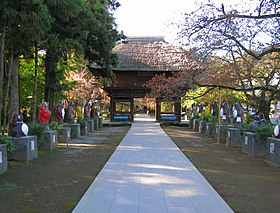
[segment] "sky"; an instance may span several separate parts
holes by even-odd
[[[174,34],[174,30],[171,29],[170,23],[174,20],[178,20],[186,10],[192,8],[194,4],[192,0],[117,0],[122,5],[115,11],[114,15],[119,31],[123,30],[125,35],[128,36],[170,36],[170,34]]]
[[[165,40],[171,41],[175,40],[177,35],[178,29],[174,25],[170,25],[171,22],[177,22],[183,19],[183,13],[193,11],[195,7],[194,0],[117,0],[121,5],[114,13],[115,20],[118,26],[118,31],[124,31],[125,36],[165,36]],[[225,4],[236,2],[241,0],[233,0],[229,1],[219,0],[210,0],[219,4]],[[199,0],[204,2],[209,0]]]

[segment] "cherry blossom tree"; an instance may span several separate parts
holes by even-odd
[[[209,1],[205,4],[202,3],[198,5],[198,9],[185,15],[185,20],[182,25],[179,35],[182,45],[193,53],[193,56],[196,60],[201,62],[198,69],[185,71],[182,76],[192,84],[209,88],[206,93],[218,87],[243,92],[251,103],[251,105],[264,113],[266,118],[268,118],[271,102],[277,100],[279,95],[279,65],[280,39],[279,35],[280,25],[280,4],[279,0],[260,0],[258,1],[244,1],[239,3],[239,5],[217,5]],[[213,67],[212,62],[214,57],[221,61]]]

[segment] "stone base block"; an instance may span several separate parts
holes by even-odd
[[[267,150],[266,157],[265,161],[270,164],[276,166],[280,167],[280,139],[271,137],[270,136],[267,140],[267,145],[268,149]]]
[[[193,129],[193,124],[194,122],[192,117],[189,121],[189,128],[192,129]]]
[[[98,118],[93,118],[94,122],[94,130],[97,130],[99,128],[99,124],[98,120],[99,122]]]
[[[39,146],[39,150],[45,150],[49,151],[54,150],[57,148],[58,137],[57,136],[57,131],[45,131],[43,136],[41,144]]]
[[[206,129],[205,134],[209,136],[210,137],[214,137],[215,133],[215,129],[213,125],[211,125],[213,124],[209,122],[207,123],[206,124]]]
[[[206,131],[206,122],[204,121],[200,121],[199,126],[199,132],[201,133],[205,133]]]
[[[89,131],[87,130],[89,130],[88,125],[83,126],[79,127],[81,128],[80,131],[80,135],[83,136],[88,135]]]
[[[0,144],[0,174],[2,174],[6,172],[7,170],[7,153],[6,144]]]
[[[66,143],[68,144],[70,142],[71,138],[71,128],[69,127],[64,127],[60,129],[57,132],[57,139],[58,143]]]
[[[193,124],[193,130],[198,131],[199,131],[199,126],[200,120],[198,119],[194,119]]]
[[[243,141],[240,133],[240,129],[234,128],[228,128],[227,141],[228,146],[236,148],[234,147],[242,147],[242,141]]]
[[[89,133],[93,133],[94,129],[94,120],[93,119],[89,119],[88,122],[88,131]]]
[[[34,159],[38,157],[38,151],[37,140],[37,136],[24,136],[26,137],[12,138],[12,142],[15,146],[15,150],[13,153],[9,153],[8,155],[8,159],[11,160],[23,161],[27,162]]]
[[[64,124],[65,127],[70,127],[71,129],[71,139],[73,139],[80,138],[81,134],[81,130],[80,125],[79,123],[74,123],[76,124]]]
[[[250,155],[257,155],[264,156],[266,153],[266,149],[265,145],[256,139],[256,134],[251,132],[245,132],[244,135],[244,140],[242,144],[242,152],[243,152]]]
[[[103,118],[101,117],[99,118],[98,119],[98,127],[101,128],[103,127]]]
[[[227,128],[225,126],[221,125],[220,128],[220,141],[218,142],[223,143],[225,144],[227,141]],[[218,131],[219,127],[218,129],[218,125],[216,125],[215,130],[215,139],[217,140],[219,132]]]

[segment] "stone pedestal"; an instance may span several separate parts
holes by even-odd
[[[199,132],[201,133],[205,133],[206,131],[206,121],[200,121],[199,126]]]
[[[12,142],[15,146],[15,150],[13,153],[9,153],[8,155],[8,159],[11,160],[23,161],[27,162],[34,159],[38,157],[38,153],[37,138],[36,136],[24,136],[26,137],[21,137],[17,138],[13,137],[12,140]]]
[[[83,136],[88,135],[88,131],[89,133],[88,129],[89,131],[88,125],[84,125],[80,127],[80,135]]]
[[[225,126],[221,125],[220,128],[220,143],[226,143],[227,141],[227,128]],[[215,130],[215,139],[217,140],[219,132],[218,131],[218,125],[216,125]]]
[[[71,128],[69,127],[64,127],[59,129],[58,128],[57,135],[57,141],[60,143],[66,143],[68,144],[70,142],[71,138]]]
[[[199,131],[199,126],[200,120],[198,119],[194,119],[193,124],[193,130],[198,131]]]
[[[7,153],[6,144],[0,144],[0,174],[2,174],[6,172],[7,170]]]
[[[81,132],[80,124],[78,123],[74,123],[76,124],[64,124],[65,127],[70,127],[71,129],[71,139],[75,139],[80,138]]]
[[[88,132],[91,133],[94,131],[94,121],[95,120],[91,119],[89,120],[88,121]]]
[[[57,135],[57,131],[45,131],[43,135],[42,141],[40,145],[39,146],[39,150],[44,150],[51,151],[56,149],[57,147],[58,138]]]
[[[101,128],[103,127],[103,117],[99,117],[98,120],[98,127]]]
[[[242,147],[242,143],[243,139],[240,133],[240,129],[234,128],[228,128],[227,138],[227,142],[228,146],[236,148],[234,147]]]
[[[210,137],[214,137],[215,133],[215,129],[212,123],[211,122],[207,122],[206,125],[206,129],[205,134],[209,136]]]
[[[94,119],[93,117],[94,125],[94,130],[97,130],[99,127],[99,122],[97,121],[99,121],[97,117],[95,117]]]
[[[265,162],[274,166],[280,167],[280,139],[278,138],[269,137],[267,140],[267,149]]]
[[[245,132],[244,135],[244,140],[242,144],[242,151],[247,154],[252,155],[261,155],[261,156],[265,155],[266,151],[265,145],[256,139],[256,134],[251,132]]]
[[[192,117],[189,121],[189,128],[192,129],[193,129],[194,119]]]

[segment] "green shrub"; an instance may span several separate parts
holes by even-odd
[[[0,144],[4,144],[8,145],[6,147],[8,153],[13,153],[15,150],[15,146],[12,142],[12,138],[10,136],[6,136],[2,135],[0,137]]]
[[[88,121],[86,120],[79,120],[80,126],[83,127],[87,126],[88,125]]]
[[[194,115],[194,119],[199,119],[200,118],[199,113],[195,112],[193,113]]]
[[[72,138],[76,136],[78,132],[78,130],[76,126],[72,125],[71,126],[71,136]]]
[[[204,113],[206,112],[202,113],[201,118],[200,116],[200,120],[204,121],[209,122],[212,115],[209,113]]]
[[[229,125],[230,124],[226,121],[224,121],[221,123],[221,127],[224,131],[228,131]]]
[[[218,117],[216,116],[210,115],[209,118],[209,122],[211,122],[212,126],[214,126],[215,128],[215,126],[218,121]]]
[[[273,126],[269,123],[263,123],[259,125],[256,129],[256,137],[261,143],[266,144],[267,138],[273,136],[274,130]]]
[[[250,127],[249,128],[249,124],[245,123],[242,123],[242,125],[240,131],[241,136],[243,136],[245,132],[249,131]]]
[[[63,126],[63,124],[58,124],[58,122],[54,121],[50,123],[49,128],[52,130],[58,130],[62,128]]]
[[[44,132],[46,128],[46,125],[42,123],[37,123],[35,124],[28,124],[29,130],[29,131],[28,135],[36,135],[37,137],[38,146],[42,141]]]

